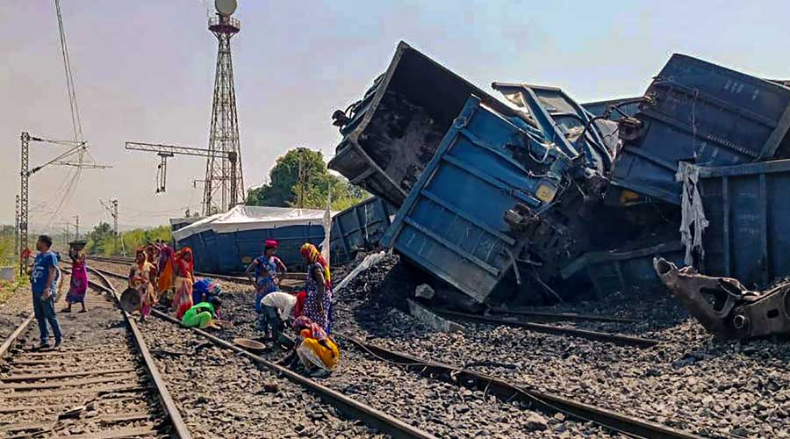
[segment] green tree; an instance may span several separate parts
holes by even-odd
[[[100,222],[88,236],[88,241],[86,247],[86,251],[91,254],[110,256],[111,255],[120,255],[125,248],[128,255],[133,255],[135,250],[148,244],[160,240],[167,242],[172,242],[171,227],[166,225],[147,229],[136,229],[121,233],[120,240],[116,240],[115,234],[109,224]]]
[[[109,249],[106,247],[114,241],[115,235],[111,225],[105,222],[100,222],[87,236],[87,242],[86,246],[91,253],[103,254],[107,254]]]
[[[370,196],[358,187],[352,185],[346,180],[329,173],[321,152],[300,147],[288,151],[285,155],[279,158],[270,172],[270,182],[264,185],[249,191],[246,205],[253,205],[284,207],[291,207],[298,206],[300,195],[302,200],[302,206],[306,208],[323,209],[326,205],[327,194],[331,191],[332,197],[332,209],[341,210],[351,206]],[[300,181],[300,167],[302,177]]]

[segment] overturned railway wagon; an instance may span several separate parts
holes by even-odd
[[[571,258],[579,256],[588,246],[581,225],[582,201],[585,197],[580,192],[591,183],[584,180],[583,160],[574,160],[552,142],[548,142],[539,128],[524,125],[521,118],[508,118],[483,105],[480,99],[472,96],[445,136],[434,157],[398,212],[395,220],[382,241],[409,260],[478,302],[493,301],[516,294],[522,302],[542,301],[545,294],[554,294],[549,285],[561,266]],[[549,115],[544,112],[547,125],[559,129]],[[532,111],[537,112],[542,107],[533,101]]]
[[[351,105],[345,112],[339,111],[333,116],[344,137],[336,149],[336,155],[328,164],[329,168],[338,171],[352,182],[397,207],[401,205],[433,156],[439,143],[470,95],[475,94],[487,105],[506,115],[514,115],[514,110],[405,43],[401,41],[386,72],[377,78],[361,100]]]
[[[372,197],[357,204],[335,215],[332,219],[332,226],[330,236],[331,262],[334,265],[342,265],[353,259],[357,253],[372,251],[379,247],[379,241],[391,223],[397,210],[389,203],[378,197]]]
[[[222,216],[217,214],[202,219],[172,232],[175,248],[180,249],[185,247],[189,247],[193,250],[194,256],[194,268],[196,271],[209,273],[219,273],[219,265],[216,235],[210,224]]]
[[[634,119],[620,126],[620,136],[625,142],[617,156],[612,173],[612,184],[658,200],[678,205],[681,201],[681,186],[675,179],[679,162],[686,162],[703,166],[728,166],[769,159],[773,157],[787,157],[790,141],[787,135],[790,124],[790,88],[765,80],[684,55],[675,54],[658,74],[645,93],[646,101],[640,105]]]
[[[236,206],[228,212],[216,215],[174,232],[173,235],[178,247],[191,246],[195,253],[195,268],[199,271],[222,274],[238,273],[244,271],[247,265],[264,251],[264,242],[268,239],[278,240],[279,246],[277,254],[289,269],[297,271],[304,269],[299,250],[301,245],[307,242],[320,245],[324,238],[323,219],[324,211],[300,209],[254,206]]]

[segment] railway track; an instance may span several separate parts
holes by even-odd
[[[470,314],[446,310],[436,311],[440,315],[450,318],[460,319],[482,324],[497,325],[501,325],[525,328],[535,332],[566,336],[571,336],[596,341],[612,343],[616,345],[625,346],[631,346],[641,348],[650,348],[658,345],[661,342],[658,340],[640,337],[568,327],[549,325],[525,320],[524,317],[514,318],[507,318]],[[544,318],[546,313],[541,313]]]
[[[305,275],[304,273],[288,273],[285,278],[281,280],[281,288],[285,291],[294,291],[302,286]],[[206,277],[226,281],[245,284],[249,284],[249,278],[239,275],[230,275],[201,272],[195,272],[195,276]],[[133,259],[120,257],[109,257],[91,256],[87,259],[95,261],[119,265],[127,267],[133,263]]]
[[[64,437],[78,438],[173,437],[186,439],[191,437],[163,382],[137,327],[118,307],[114,295],[90,293],[86,297],[88,313],[60,313],[59,318],[64,334],[64,345],[58,349],[34,350],[38,332],[31,315],[0,346],[0,437]],[[90,289],[106,292],[102,287],[91,282]]]
[[[337,338],[381,361],[392,363],[408,369],[425,376],[472,389],[481,390],[506,402],[518,401],[528,407],[550,414],[562,413],[564,416],[584,422],[589,421],[605,427],[613,431],[636,437],[653,438],[676,438],[689,439],[702,437],[683,431],[604,408],[579,402],[553,393],[535,390],[515,385],[505,380],[489,376],[466,369],[462,367],[420,358],[406,353],[396,351],[374,344],[363,341],[349,335],[335,333]]]
[[[604,408],[579,402],[556,394],[520,387],[503,380],[481,374],[456,366],[424,359],[365,342],[344,334],[335,334],[345,347],[354,347],[365,359],[346,350],[345,361],[363,362],[362,367],[369,371],[373,369],[372,363],[378,362],[387,364],[392,368],[403,369],[428,378],[494,396],[504,403],[518,402],[523,407],[552,415],[560,413],[569,419],[583,423],[592,423],[610,431],[636,437],[663,438],[699,438],[694,434]],[[204,331],[194,331],[218,345],[235,351],[269,367],[279,367],[272,364],[270,359],[254,355],[229,342]],[[160,318],[178,324],[176,320],[162,313],[157,313]],[[288,379],[311,381],[299,375],[295,374]],[[107,275],[122,278],[119,274],[101,270]],[[376,383],[376,387],[387,386],[386,382]],[[391,369],[386,375],[397,376]],[[364,372],[367,380],[371,380],[371,376]],[[416,404],[412,409],[417,410]]]
[[[300,386],[305,390],[317,396],[326,403],[349,418],[361,421],[370,428],[393,437],[402,438],[434,438],[435,436],[387,413],[351,398],[316,381],[303,376],[276,364],[269,359],[254,354],[228,341],[197,328],[182,328],[179,321],[164,313],[154,310],[151,314],[175,325],[185,331],[189,330],[219,347],[236,353]],[[107,277],[123,280],[127,277],[111,271],[93,268],[88,269],[97,274],[108,289],[114,289],[111,282]]]

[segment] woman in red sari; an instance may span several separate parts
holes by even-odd
[[[192,299],[194,276],[193,272],[194,268],[193,253],[190,247],[185,247],[176,253],[174,264],[175,286],[175,292],[172,305],[172,310],[176,312],[176,316],[180,319],[183,314],[193,306]]]
[[[88,283],[88,279],[86,261],[86,256],[84,252],[75,248],[70,248],[69,255],[72,260],[72,275],[69,290],[66,297],[66,301],[69,305],[62,312],[68,313],[72,311],[72,304],[77,303],[81,303],[81,313],[86,312],[85,299]]]

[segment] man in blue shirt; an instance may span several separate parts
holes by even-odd
[[[35,258],[31,273],[31,285],[34,313],[39,326],[41,349],[50,348],[47,322],[51,326],[55,341],[54,347],[58,348],[62,342],[62,335],[60,327],[55,311],[55,293],[54,289],[57,273],[56,269],[58,262],[55,253],[50,251],[52,243],[52,238],[46,235],[40,235],[36,244],[36,249],[40,252]]]

